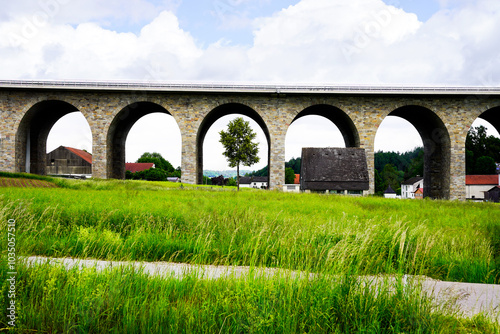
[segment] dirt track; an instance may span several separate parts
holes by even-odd
[[[404,280],[414,282],[437,301],[439,307],[450,309],[457,307],[464,316],[468,317],[483,313],[500,322],[500,285],[463,283],[440,281],[422,277],[405,276]],[[128,262],[93,260],[85,260],[66,258],[50,258],[33,256],[25,259],[31,264],[40,263],[62,264],[66,268],[81,267],[95,267],[99,270],[108,268],[133,265],[135,267],[143,269],[145,273],[165,277],[170,276],[181,278],[185,275],[195,273],[201,277],[208,279],[214,279],[226,276],[232,276],[239,277],[249,272],[249,267],[218,266],[206,265],[196,265],[162,262]],[[258,268],[253,271],[259,275],[270,276],[280,272],[280,269]],[[375,282],[381,279],[388,279],[382,276],[365,278],[371,282]],[[288,272],[294,275],[301,274],[296,272]]]

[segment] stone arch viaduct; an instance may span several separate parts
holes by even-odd
[[[233,113],[242,114],[254,119],[262,128],[268,140],[269,184],[271,188],[280,188],[284,181],[285,139],[288,127],[298,118],[308,115],[321,115],[335,123],[343,135],[347,147],[360,147],[366,150],[370,179],[370,193],[374,193],[374,143],[377,129],[387,115],[400,116],[413,124],[422,137],[425,152],[424,173],[424,196],[433,198],[465,199],[465,138],[472,124],[478,117],[485,119],[500,131],[500,88],[390,87],[304,86],[179,84],[104,82],[68,82],[0,81],[0,171],[45,174],[46,141],[49,131],[58,119],[71,112],[80,111],[87,120],[92,132],[93,176],[97,178],[124,178],[125,143],[128,132],[136,121],[146,114],[160,112],[172,115],[178,124],[182,138],[182,182],[197,184],[202,180],[204,138],[211,125],[222,116]]]

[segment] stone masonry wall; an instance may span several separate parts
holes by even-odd
[[[179,126],[182,138],[182,181],[189,183],[196,183],[198,170],[198,151],[202,147],[197,147],[199,130],[205,117],[217,107],[229,103],[235,103],[249,107],[255,112],[252,117],[261,119],[267,127],[270,149],[269,163],[270,179],[270,189],[281,189],[284,181],[285,143],[287,130],[296,117],[306,108],[320,104],[333,106],[343,111],[353,122],[355,129],[354,138],[358,138],[359,146],[365,149],[366,153],[370,179],[370,193],[374,193],[374,149],[377,130],[384,118],[396,109],[411,106],[423,107],[430,112],[422,113],[421,117],[425,118],[432,114],[437,115],[442,125],[441,132],[449,136],[450,152],[446,153],[450,157],[442,162],[449,166],[448,180],[438,184],[449,184],[449,195],[449,199],[465,199],[465,138],[472,123],[484,112],[500,105],[500,97],[492,97],[427,95],[411,96],[391,95],[295,94],[288,95],[240,93],[213,94],[196,92],[184,93],[121,91],[61,90],[39,89],[2,89],[0,95],[0,170],[13,172],[22,170],[25,163],[26,134],[21,125],[30,125],[29,120],[25,115],[36,106],[40,106],[35,112],[48,114],[52,111],[43,107],[44,101],[55,100],[66,102],[81,112],[87,120],[92,132],[93,176],[97,178],[108,178],[110,174],[111,158],[111,144],[108,132],[115,117],[127,117],[127,113],[119,113],[125,108],[136,102],[151,102],[163,107],[165,111],[173,116]],[[447,195],[448,189],[440,189]]]

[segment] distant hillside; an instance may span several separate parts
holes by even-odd
[[[216,177],[222,174],[225,178],[236,177],[237,172],[235,171],[237,170],[203,170],[203,175],[207,177]],[[247,170],[240,170],[240,176],[242,176],[246,174],[246,173],[250,173],[253,171]]]

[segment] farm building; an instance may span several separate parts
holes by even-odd
[[[408,179],[401,184],[401,197],[404,199],[414,199],[415,197],[415,192],[419,189],[424,187],[424,178],[419,176]]]
[[[396,191],[394,191],[390,185],[389,185],[385,192],[384,193],[384,198],[397,198],[397,194]]]
[[[414,193],[414,198],[417,199],[422,199],[424,198],[423,193],[424,195],[423,188],[418,188]]]
[[[47,154],[47,174],[52,175],[92,175],[92,155],[86,151],[64,146],[60,146]]]
[[[491,189],[496,186],[500,185],[500,175],[466,175],[466,198],[473,200],[484,200],[485,198],[484,194]]]
[[[283,187],[283,191],[288,192],[300,192],[300,174],[295,174],[294,184],[284,184]]]
[[[302,148],[302,163],[300,179],[300,186],[302,191],[320,192],[355,195],[363,195],[363,192],[369,190],[369,178],[365,150],[358,148]]]
[[[268,183],[268,177],[264,177],[255,176],[251,177],[240,177],[239,182],[240,187],[254,188],[259,189],[267,189]]]
[[[132,173],[139,172],[147,170],[151,168],[155,168],[155,164],[153,163],[125,163],[125,167],[126,171],[130,171]]]
[[[499,203],[500,201],[500,186],[496,186],[485,192],[485,200],[492,202]]]

